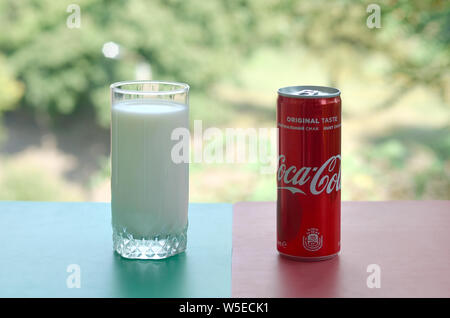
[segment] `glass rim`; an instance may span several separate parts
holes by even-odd
[[[151,95],[155,96],[168,95],[182,94],[188,92],[190,88],[188,84],[179,82],[164,81],[156,80],[135,80],[131,81],[126,81],[116,82],[110,85],[110,89],[115,92],[122,94],[139,95]],[[141,84],[160,84],[173,85],[174,89],[170,90],[152,91],[146,90],[148,91],[143,91],[133,90],[121,88],[121,86],[128,85],[132,85],[134,84],[138,85]]]

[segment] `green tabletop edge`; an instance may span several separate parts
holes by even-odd
[[[2,251],[0,255],[0,297],[193,297],[231,297],[232,211],[232,205],[223,203],[193,203],[189,205],[189,217],[188,244],[186,252],[165,260],[149,261],[123,259],[112,251],[112,235],[109,203],[73,202],[19,202],[1,201],[0,206],[0,220],[3,229],[0,233]]]

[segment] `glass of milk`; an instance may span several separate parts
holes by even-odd
[[[179,140],[172,140],[172,133],[176,128],[188,130],[188,98],[189,88],[188,84],[157,81],[132,81],[111,84],[111,202],[114,250],[123,257],[134,259],[163,259],[182,252],[186,249],[188,220],[188,162],[172,159],[172,149]],[[186,148],[182,151],[190,151]],[[186,146],[190,145],[188,140]]]

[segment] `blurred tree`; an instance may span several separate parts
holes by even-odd
[[[343,66],[347,68],[354,67],[353,72],[361,72],[359,68],[363,59],[370,55],[379,54],[385,57],[389,65],[384,74],[395,83],[389,96],[379,104],[380,108],[391,106],[402,96],[417,86],[422,85],[437,90],[445,100],[450,100],[448,88],[450,84],[450,2],[445,0],[432,0],[428,1],[414,0],[387,0],[375,2],[381,7],[381,29],[366,27],[366,20],[369,15],[365,10],[372,1],[361,1],[345,0],[333,2],[322,0],[314,1],[289,1],[289,6],[285,11],[291,14],[290,19],[291,32],[285,34],[314,51],[324,62],[329,64],[330,85],[339,86],[338,82]],[[341,62],[352,59],[360,63],[345,63]]]
[[[17,103],[23,95],[23,85],[15,79],[13,73],[8,66],[6,59],[0,54],[0,120],[1,120],[3,112],[14,109],[17,105]],[[3,141],[5,135],[1,125],[0,126],[0,142]]]
[[[271,60],[260,61],[250,80],[258,89],[250,95],[249,99],[272,87],[273,83],[291,72],[293,80],[302,70],[302,63],[323,63],[323,84],[340,87],[350,81],[349,89],[343,88],[348,96],[354,93],[356,97],[346,99],[346,118],[368,115],[354,110],[363,109],[376,115],[369,101],[360,108],[360,98],[370,86],[380,84],[380,90],[374,90],[374,106],[381,110],[396,104],[401,97],[418,86],[438,92],[447,103],[450,99],[450,6],[449,0],[381,0],[376,2],[381,8],[381,29],[371,29],[366,25],[368,0],[313,1],[297,0],[77,0],[81,10],[81,28],[70,28],[67,24],[71,0],[0,0],[0,115],[20,104],[38,114],[60,115],[71,114],[82,109],[95,109],[97,122],[104,127],[109,126],[109,83],[136,78],[137,65],[150,65],[153,78],[188,82],[193,88],[192,118],[212,119],[217,118],[236,124],[237,115],[246,112],[253,122],[259,120],[254,114],[256,109],[263,109],[267,122],[273,119],[274,108],[250,107],[245,103],[232,113],[226,100],[215,99],[213,108],[209,88],[224,78],[230,79],[243,64],[248,69],[251,53],[264,50],[295,52],[291,55],[278,54]],[[449,111],[443,109],[440,123],[428,131],[419,129],[414,124],[405,131],[401,126],[391,132],[384,130],[381,138],[375,130],[369,142],[363,140],[354,153],[347,156],[343,170],[354,178],[342,178],[350,184],[342,189],[353,189],[349,199],[371,198],[391,198],[388,194],[396,191],[387,188],[381,194],[375,184],[394,184],[398,180],[398,189],[411,185],[404,197],[427,197],[428,193],[444,193],[441,197],[449,196],[448,130],[445,126]],[[15,170],[12,160],[1,171],[0,189],[9,190],[5,199],[60,197],[63,184],[56,179],[48,183],[29,184],[27,175],[35,175],[34,180],[44,179],[38,168],[23,173],[20,162]],[[258,178],[254,199],[263,199],[273,191],[273,179]],[[117,59],[107,58],[101,50],[107,42],[118,43],[120,50]],[[243,96],[231,89],[234,101],[241,101]],[[48,193],[36,194],[34,188],[49,188]],[[414,161],[410,154],[412,150],[423,155]],[[229,197],[235,197],[240,190],[230,188]],[[269,68],[279,68],[274,75],[267,75]],[[353,108],[349,107],[353,99],[357,105]],[[357,96],[359,88],[367,89]],[[367,196],[367,191],[373,191],[373,197]],[[356,81],[364,81],[363,85],[355,85]],[[99,180],[108,172],[101,172]],[[281,57],[287,60],[276,63]],[[307,51],[307,55],[296,54]]]
[[[230,74],[250,52],[263,45],[296,45],[307,46],[330,65],[330,85],[338,85],[343,59],[361,59],[363,52],[379,52],[388,56],[391,63],[388,73],[398,84],[397,90],[381,106],[390,105],[401,92],[419,83],[438,89],[444,95],[448,86],[450,5],[448,1],[440,0],[423,1],[419,0],[398,1],[388,0],[378,2],[382,9],[382,27],[394,32],[382,32],[366,27],[366,8],[369,2],[345,0],[334,2],[324,0],[308,1],[287,0],[283,1],[233,0],[202,1],[198,0],[155,0],[151,1],[133,0],[78,0],[81,11],[81,28],[68,28],[66,21],[70,14],[66,10],[71,1],[32,0],[1,0],[0,5],[0,28],[7,31],[0,34],[0,50],[7,58],[16,78],[26,85],[23,104],[41,112],[69,114],[82,107],[95,107],[99,123],[106,127],[109,122],[108,82],[135,78],[136,65],[142,62],[149,62],[155,78],[189,82],[194,88],[207,87],[225,74]],[[107,59],[102,53],[103,44],[111,40],[120,46],[120,59]],[[389,28],[393,24],[401,27]]]
[[[23,93],[23,87],[20,82],[15,79],[4,57],[0,55],[0,117],[2,112],[13,109],[16,105],[17,102],[21,97]]]
[[[206,87],[237,65],[237,61],[251,51],[258,43],[259,36],[265,33],[261,28],[266,24],[265,18],[271,13],[270,8],[277,2],[273,0],[262,3],[258,1],[187,1],[175,0],[141,1],[137,0],[121,1],[86,0],[78,2],[81,9],[81,28],[70,28],[66,25],[68,1],[33,0],[21,1],[8,0],[0,2],[0,26],[4,31],[0,36],[0,49],[7,57],[17,78],[27,86],[22,104],[41,112],[69,114],[81,107],[95,107],[100,123],[105,126],[109,123],[109,108],[107,84],[115,81],[134,78],[136,65],[141,62],[149,63],[156,78],[190,82],[193,87]],[[102,53],[103,44],[110,41],[117,43],[120,47],[120,60],[105,58]]]

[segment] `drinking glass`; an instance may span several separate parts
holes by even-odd
[[[134,259],[163,259],[182,252],[186,249],[188,220],[188,161],[173,159],[173,149],[177,141],[172,137],[177,128],[188,132],[188,111],[189,85],[181,83],[156,81],[131,81],[111,84],[111,206],[114,250],[123,257]],[[183,150],[188,153],[189,140]]]

